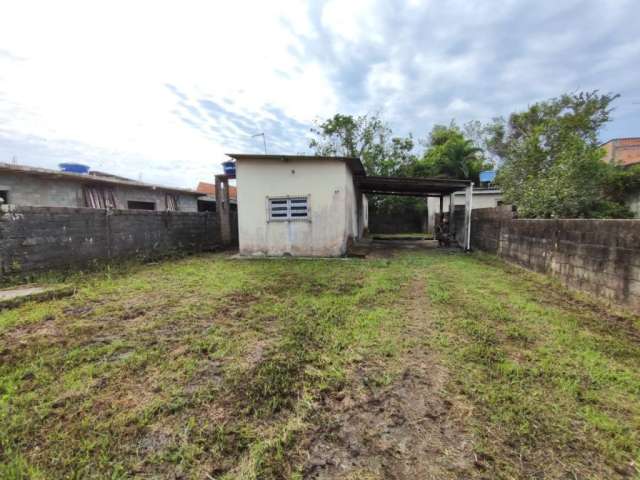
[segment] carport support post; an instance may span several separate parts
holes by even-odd
[[[464,234],[464,247],[465,251],[470,251],[470,243],[471,221],[472,204],[473,186],[472,182],[465,190],[465,211]]]
[[[229,192],[228,177],[225,175],[215,175],[216,212],[220,237],[220,241],[223,246],[228,246],[231,242],[231,236],[229,196]]]
[[[450,232],[451,234],[455,234],[454,228],[454,224],[455,198],[455,194],[451,193],[449,197],[449,226]]]
[[[440,216],[439,223],[442,223],[444,217],[443,202],[443,195],[440,195],[439,198],[439,210]]]

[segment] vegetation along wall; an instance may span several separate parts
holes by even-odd
[[[493,253],[507,260],[539,272],[552,274],[568,286],[594,294],[611,301],[629,306],[640,311],[640,220],[558,219],[514,219],[510,209],[504,208],[481,209],[472,211],[471,247]],[[455,224],[459,227],[464,211],[455,210]]]
[[[11,208],[4,206],[0,212],[0,278],[35,271],[81,267],[100,261],[131,257],[147,258],[178,253],[186,253],[214,249],[220,245],[220,236],[215,214],[190,212],[155,212],[124,210],[108,210],[81,208],[17,207]],[[232,234],[237,242],[237,218],[234,214],[232,218]]]

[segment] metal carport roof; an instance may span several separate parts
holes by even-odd
[[[397,177],[375,176],[356,176],[355,179],[356,184],[362,193],[393,195],[430,197],[428,196],[438,197],[445,196],[457,191],[464,190],[473,183],[469,180],[450,179],[435,177]]]

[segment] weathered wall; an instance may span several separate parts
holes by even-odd
[[[404,233],[420,233],[425,231],[425,215],[420,212],[413,210],[409,210],[399,214],[390,214],[374,212],[370,212],[369,229],[371,233],[385,234]]]
[[[31,175],[22,173],[0,172],[0,191],[9,190],[9,203],[18,206],[81,208],[85,206],[83,191],[84,183],[80,180],[72,180],[65,178],[50,178],[45,176]],[[112,187],[118,209],[127,209],[127,201],[142,201],[155,203],[158,211],[166,210],[165,197],[167,192],[161,189],[141,188],[126,185],[110,184],[99,184]],[[172,192],[171,193],[177,196],[179,210],[187,212],[197,212],[197,196]]]
[[[248,255],[340,256],[346,252],[348,240],[357,230],[357,204],[350,171],[345,163],[339,160],[334,161],[242,159],[237,161],[236,170],[238,190],[239,245],[241,254]],[[268,221],[268,197],[293,196],[308,196],[310,218],[290,221]]]
[[[608,162],[615,163],[621,165],[631,165],[640,162],[640,138],[636,137],[637,138],[630,138],[614,139],[603,145],[605,152],[604,160]]]
[[[0,275],[25,273],[35,271],[85,266],[97,261],[131,257],[153,257],[176,253],[186,253],[214,249],[220,244],[215,214],[209,213],[173,212],[151,212],[124,210],[102,210],[82,208],[4,207],[0,210]],[[232,232],[236,232],[238,228],[232,228]]]
[[[509,207],[494,209],[473,210],[472,214],[471,243],[474,248],[494,253],[507,260],[542,273],[552,274],[568,286],[598,295],[603,298],[640,310],[640,220],[550,219],[513,219]],[[456,225],[464,213],[456,210]]]

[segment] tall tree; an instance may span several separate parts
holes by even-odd
[[[390,128],[381,118],[379,114],[358,116],[337,114],[332,117],[321,122],[317,122],[311,130],[314,137],[310,141],[309,147],[318,155],[341,156],[349,156],[361,158],[366,171],[371,175],[395,175],[402,166],[412,163],[415,159],[413,152],[414,144],[412,137],[394,137]]]
[[[340,156],[351,156],[361,158],[367,174],[387,176],[401,175],[417,160],[414,151],[414,142],[412,136],[402,137],[393,136],[391,128],[381,118],[379,114],[358,116],[337,114],[332,117],[321,122],[317,122],[311,130],[313,137],[310,142],[310,147],[317,155]],[[369,197],[369,205],[372,211],[391,213],[400,212],[407,208],[421,212],[427,207],[423,202],[419,202],[412,198],[374,195]]]
[[[480,171],[484,168],[489,168],[485,161],[482,149],[476,145],[471,139],[467,138],[460,128],[453,121],[449,126],[435,125],[429,134],[425,151],[421,158],[408,167],[412,176],[442,176],[451,178],[470,179],[477,183]]]
[[[598,132],[610,118],[612,102],[619,96],[592,91],[565,95],[532,105],[526,111],[511,114],[508,121],[498,120],[493,123],[492,145],[503,158],[503,164],[499,171],[497,181],[501,185],[506,200],[517,205],[520,214],[527,217],[582,217],[627,216],[629,211],[607,193],[607,185],[614,167],[603,161],[603,152],[598,143]]]

